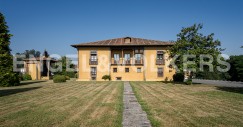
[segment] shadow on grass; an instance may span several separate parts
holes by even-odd
[[[217,89],[222,91],[231,92],[243,94],[243,87],[217,87]]]
[[[22,85],[26,85],[33,84],[37,83],[46,82],[46,80],[35,80],[37,81],[34,80],[32,81],[23,81],[19,84]]]
[[[28,91],[38,89],[42,87],[32,87],[30,88],[22,88],[10,89],[6,89],[0,90],[0,97],[5,96],[6,96],[19,93]]]
[[[28,91],[38,89],[42,87],[32,87],[30,88],[22,88],[10,89],[6,89],[0,90],[0,97],[6,96],[19,93]]]
[[[179,84],[186,85],[185,82],[181,82],[167,81],[157,81],[160,82],[167,84],[167,83],[174,84]],[[192,82],[192,85],[194,85],[203,84],[201,83]]]

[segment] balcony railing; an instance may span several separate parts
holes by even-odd
[[[163,59],[156,59],[156,65],[164,65],[165,64],[165,60]]]
[[[134,58],[126,59],[126,60],[122,58],[118,59],[120,60],[115,60],[113,57],[111,60],[111,64],[114,65],[134,65],[143,64],[143,59],[138,60]]]
[[[98,65],[98,59],[90,59],[89,62],[90,65]]]
[[[143,59],[137,60],[136,58],[135,60],[135,64],[143,64]]]
[[[91,77],[96,77],[96,74],[98,73],[94,72],[91,72]]]
[[[124,60],[123,64],[131,64],[131,60]]]

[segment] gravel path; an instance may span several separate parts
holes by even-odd
[[[148,120],[146,112],[143,111],[140,104],[138,102],[136,97],[135,96],[131,86],[129,82],[124,82],[124,86],[123,101],[124,105],[123,118],[123,123],[122,121],[123,127],[151,127],[150,121]]]

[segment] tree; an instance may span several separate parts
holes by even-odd
[[[196,63],[194,64],[188,65],[188,69],[189,68],[195,69],[196,72],[199,72],[200,64],[200,55],[203,54],[207,54],[212,55],[214,60],[213,61],[214,68],[215,68],[217,64],[216,60],[218,55],[222,53],[220,52],[224,50],[220,48],[217,47],[220,46],[220,41],[218,40],[214,40],[214,34],[212,33],[206,36],[199,32],[203,27],[203,25],[201,24],[193,24],[195,25],[186,28],[182,28],[181,32],[177,35],[177,40],[175,44],[175,45],[172,46],[169,52],[169,53],[171,57],[178,56],[177,59],[173,60],[175,64],[178,68],[177,69],[181,72],[185,71],[184,70],[183,67],[183,63],[186,61],[183,61],[183,55],[195,55],[195,57],[187,59],[190,61],[192,61]],[[207,61],[210,60],[206,58],[203,60]],[[207,70],[210,68],[204,68]],[[191,78],[192,76],[192,72],[190,76]]]
[[[9,34],[8,27],[6,24],[5,19],[2,13],[0,13],[0,86],[14,86],[19,85],[20,81],[19,80],[18,74],[13,72],[13,57],[11,54],[11,50],[9,46],[10,44],[10,37],[13,35]]]
[[[238,55],[240,56],[230,56],[230,59],[228,61],[231,65],[231,67],[229,71],[229,75],[231,76],[230,80],[235,81],[243,81],[243,55]]]
[[[23,61],[23,59],[27,58],[31,58],[36,57],[34,58],[39,57],[40,57],[40,53],[41,55],[40,51],[36,51],[35,49],[30,49],[32,50],[26,50],[22,53],[16,53],[15,56],[17,57],[17,61]],[[19,64],[18,63],[17,68],[23,68],[24,66],[24,64]]]
[[[75,73],[77,73],[70,70],[68,70],[66,69],[68,65],[70,67],[68,68],[76,69],[74,67],[76,66],[73,64],[71,59],[65,56],[61,56],[63,57],[59,60],[62,64],[62,71],[55,73],[58,74],[65,75],[70,77],[71,78],[75,78]]]
[[[46,49],[43,54],[43,56],[48,57],[49,57],[49,54]]]

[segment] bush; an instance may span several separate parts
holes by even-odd
[[[110,82],[111,78],[110,75],[104,75],[102,78],[102,79],[107,80],[107,78]]]
[[[173,75],[173,81],[176,82],[183,82],[184,80],[184,74],[182,73],[177,73]]]
[[[70,80],[70,77],[69,76],[65,76],[66,80]]]
[[[192,83],[192,79],[189,78],[185,83],[187,85],[191,85]]]
[[[75,78],[75,72],[64,72],[64,75],[70,77],[71,78]]]
[[[53,82],[56,83],[66,82],[66,77],[63,75],[56,75],[55,77],[54,75]]]
[[[32,79],[31,75],[27,74],[23,74],[22,77],[23,81],[29,80],[33,80]]]
[[[78,73],[76,73],[75,76],[75,78],[78,78]]]
[[[0,86],[6,87],[13,86],[18,86],[20,83],[19,77],[17,73],[11,73],[13,72],[1,75],[0,73]]]

